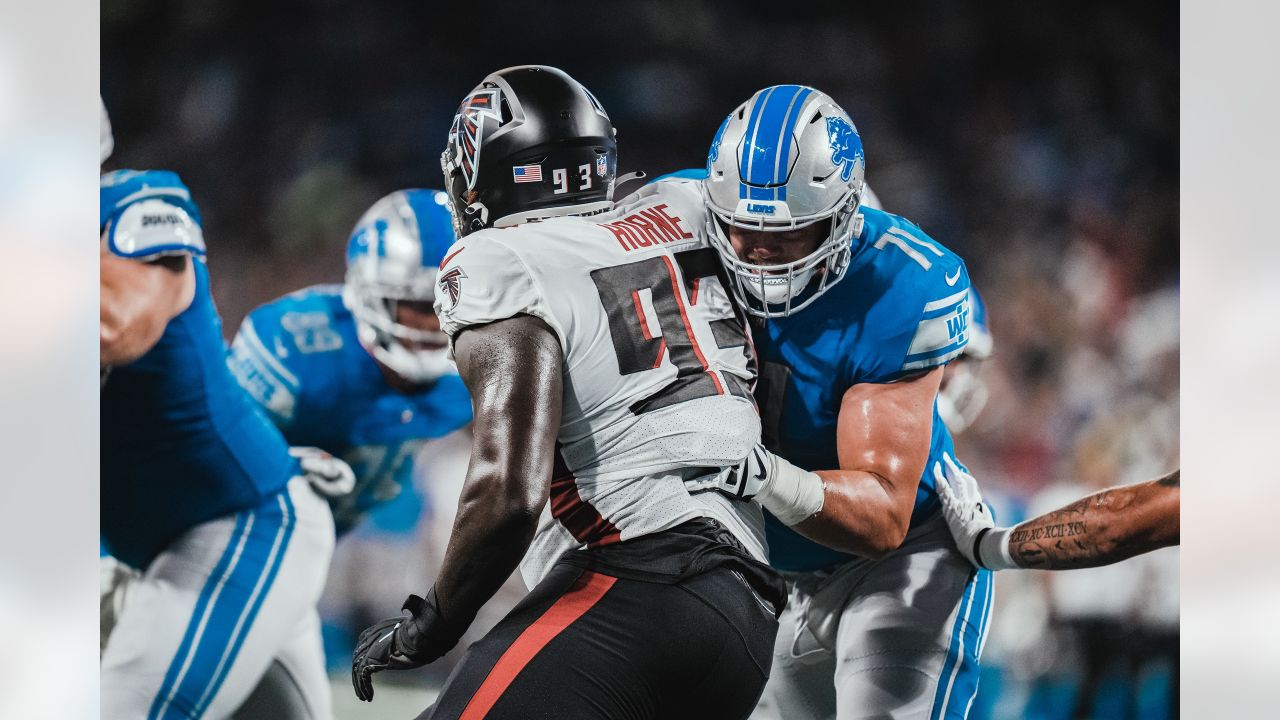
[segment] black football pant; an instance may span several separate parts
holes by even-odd
[[[438,700],[418,720],[539,719],[573,720],[714,719],[746,718],[753,711],[767,679],[777,627],[775,613],[732,566],[719,566],[672,583],[620,578],[562,562],[486,636],[472,645],[445,685]]]

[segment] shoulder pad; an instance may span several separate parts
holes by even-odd
[[[681,177],[671,177],[667,179],[647,184],[628,196],[616,202],[614,214],[629,214],[631,209],[646,205],[663,208],[660,213],[666,222],[675,222],[677,233],[688,233],[700,238],[704,232],[706,220],[706,212],[700,181]],[[654,210],[643,210],[651,214]]]
[[[959,355],[968,342],[970,310],[968,287],[953,295],[926,303],[902,365],[902,371],[922,370],[945,364]]]
[[[201,227],[184,208],[170,203],[166,200],[153,198],[134,202],[108,222],[105,235],[108,250],[117,256],[133,259],[148,259],[168,255],[187,255],[204,256],[206,251]]]
[[[240,384],[259,404],[278,425],[287,426],[293,421],[302,387],[297,372],[296,348],[291,346],[287,334],[281,331],[278,301],[256,309],[244,320],[230,347],[227,363]]]
[[[469,235],[456,243],[444,257],[437,280],[435,310],[441,321],[441,329],[452,337],[465,327],[493,322],[520,314],[529,314],[543,319],[556,329],[558,324],[545,309],[538,285],[518,253],[504,242],[509,237],[498,233],[518,233],[524,225],[508,230],[483,230]]]
[[[678,179],[687,180],[700,181],[708,178],[708,172],[706,168],[691,168],[676,171],[662,175],[650,181],[647,185],[669,180],[674,180]]]
[[[100,223],[108,250],[117,256],[134,259],[147,259],[167,255],[205,255],[205,249],[200,214],[187,189],[175,173],[163,171],[136,171],[122,170],[102,176],[100,183]]]
[[[994,348],[994,340],[988,325],[985,303],[976,287],[971,285],[969,300],[971,306],[969,342],[966,348],[966,354],[977,360],[985,360],[992,355]]]
[[[971,335],[970,279],[962,259],[903,217],[871,208],[863,208],[865,222],[861,237],[863,262],[870,263],[867,289],[882,298],[874,304],[874,318],[867,321],[882,350],[877,361],[867,374],[876,381],[889,381],[910,373],[945,365],[965,350]]]
[[[344,285],[339,283],[327,283],[309,286],[288,293],[272,303],[261,307],[277,307],[295,309],[300,307],[321,309],[341,306]]]

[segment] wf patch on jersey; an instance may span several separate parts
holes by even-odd
[[[949,361],[960,354],[969,338],[970,291],[966,288],[951,296],[925,304],[923,314],[904,359],[903,370],[908,371],[930,367]]]

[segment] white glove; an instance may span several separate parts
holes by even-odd
[[[996,527],[992,513],[983,501],[976,479],[957,465],[948,453],[943,455],[947,468],[944,474],[941,462],[936,462],[933,469],[937,493],[942,506],[942,512],[959,550],[976,567],[996,570],[1017,567],[1008,551],[1008,530]]]
[[[337,498],[351,493],[355,487],[355,474],[346,462],[319,448],[303,446],[290,448],[289,454],[299,460],[299,464],[306,478],[317,493],[329,498]]]
[[[825,497],[822,480],[817,474],[801,469],[766,449],[763,444],[757,443],[743,461],[695,484],[685,483],[691,492],[712,488],[741,501],[754,500],[787,525],[794,525],[814,515],[822,509]]]

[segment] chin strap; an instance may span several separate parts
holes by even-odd
[[[478,212],[479,218],[473,217],[470,221],[471,226],[471,231],[477,231],[485,228],[488,223],[489,216],[489,212],[486,206],[479,200],[468,205],[464,210],[464,214],[468,216],[475,216]]]

